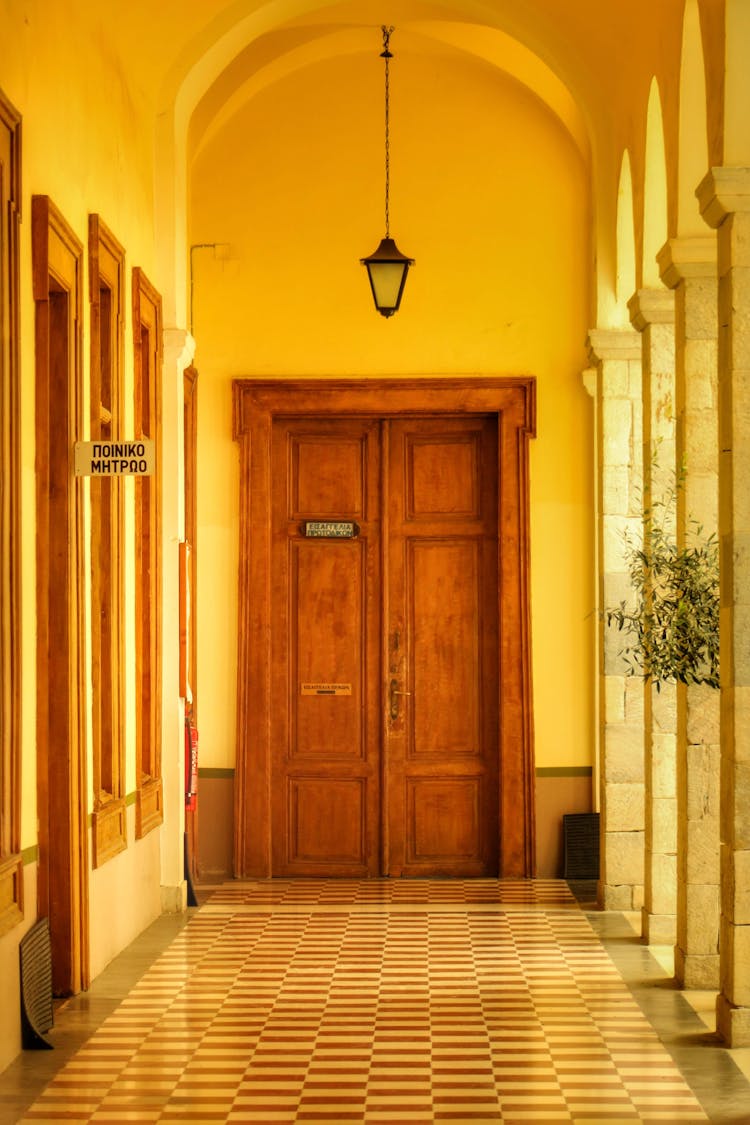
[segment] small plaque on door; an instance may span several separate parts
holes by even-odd
[[[352,521],[304,521],[302,530],[305,537],[314,538],[345,539],[356,538],[359,534],[359,525]]]
[[[352,692],[352,685],[349,683],[303,683],[301,686],[301,695],[332,696],[351,696]]]

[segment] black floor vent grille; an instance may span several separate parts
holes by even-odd
[[[563,814],[564,850],[564,878],[570,880],[584,880],[599,879],[599,813],[587,813],[583,814]]]
[[[52,976],[50,933],[48,919],[44,918],[35,924],[22,939],[19,946],[21,985],[21,1023],[23,1047],[27,1049],[52,1049],[52,1044],[43,1036],[53,1025]]]

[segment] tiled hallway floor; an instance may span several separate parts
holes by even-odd
[[[561,881],[375,881],[234,882],[200,890],[202,905],[185,919],[161,919],[97,980],[88,994],[68,1002],[57,1015],[54,1052],[26,1052],[0,1079],[0,1119],[4,1122],[423,1122],[750,1122],[750,1087],[728,1052],[719,1046],[621,915],[586,913]]]

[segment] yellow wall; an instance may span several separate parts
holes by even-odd
[[[388,322],[375,313],[360,258],[375,249],[383,231],[383,65],[377,54],[341,57],[294,72],[258,94],[200,148],[191,170],[190,243],[220,244],[193,252],[193,327],[199,373],[199,673],[202,765],[227,768],[234,763],[237,547],[237,450],[230,441],[230,380],[236,376],[533,374],[538,380],[538,437],[532,448],[532,582],[537,765],[583,765],[592,763],[592,571],[591,404],[581,382],[589,320],[590,208],[587,173],[577,148],[552,114],[526,90],[490,67],[449,51],[431,58],[397,50],[394,38],[391,114],[391,231],[402,251],[416,258],[400,312]]]
[[[35,480],[35,315],[31,271],[31,199],[34,194],[49,195],[85,248],[82,274],[84,415],[87,437],[89,421],[89,308],[87,247],[89,212],[98,213],[126,249],[127,278],[125,352],[125,427],[132,427],[132,338],[130,304],[130,270],[139,264],[157,286],[153,207],[154,153],[154,108],[105,42],[86,4],[55,5],[39,1],[0,7],[0,87],[22,118],[22,201],[19,243],[21,269],[20,298],[22,597],[22,716],[21,849],[31,858],[38,840],[36,801],[36,699]],[[128,849],[92,875],[89,889],[91,970],[95,974],[160,912],[161,840],[158,830],[139,842],[134,839],[134,807],[128,807]],[[126,716],[126,790],[131,795],[136,787],[135,753],[134,610],[133,570],[134,530],[132,483],[126,487]],[[16,987],[19,932],[15,929],[0,939],[0,974]],[[36,919],[36,896],[34,863],[26,862],[24,929]],[[18,1051],[17,1017],[9,1031],[0,1027],[0,1068]],[[82,702],[88,724],[87,767],[87,799],[89,812],[93,804],[90,692]],[[88,484],[83,487],[88,544]],[[83,641],[90,662],[90,643]],[[6,1010],[17,1012],[17,1001]]]
[[[3,29],[0,78],[4,92],[22,115],[23,139],[21,254],[21,332],[22,403],[23,541],[23,731],[22,848],[36,843],[35,710],[35,539],[33,533],[35,504],[34,451],[34,309],[31,280],[31,195],[49,195],[84,246],[83,297],[83,366],[85,386],[84,419],[88,428],[88,273],[86,260],[89,212],[97,212],[126,249],[128,273],[134,264],[143,267],[155,283],[152,201],[153,163],[151,107],[136,103],[126,75],[109,53],[98,54],[99,38],[85,11],[63,11],[54,5],[30,5],[17,7],[13,24]],[[132,425],[132,342],[129,288],[126,303],[125,408],[126,427]],[[130,727],[127,790],[135,789],[134,730]],[[133,551],[132,490],[125,541]],[[128,677],[128,713],[133,714],[134,686],[132,674]],[[130,586],[129,651],[133,652],[132,590]]]

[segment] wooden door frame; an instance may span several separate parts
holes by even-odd
[[[21,742],[22,678],[21,623],[22,619],[21,448],[20,289],[21,161],[22,118],[0,90],[0,277],[0,413],[0,478],[2,482],[0,509],[0,680],[4,685],[0,701],[0,897],[0,936],[14,928],[24,919],[24,879],[21,846],[21,805],[22,749]]]
[[[39,917],[50,917],[53,992],[58,995],[72,995],[89,986],[88,872],[87,800],[84,568],[84,539],[82,481],[73,474],[74,443],[82,436],[84,415],[82,337],[83,247],[49,196],[32,196],[32,267],[35,308],[36,513],[37,697],[37,803],[39,856],[37,894]],[[50,527],[63,520],[66,541],[62,576],[50,560]],[[65,623],[65,644],[59,647],[50,643],[50,598],[55,598]],[[67,455],[51,462],[50,447],[53,433],[62,428]],[[63,330],[52,321],[52,301],[59,295],[67,300]],[[56,387],[64,375],[65,386]]]
[[[140,267],[134,267],[132,273],[132,317],[134,364],[134,427],[136,441],[147,437],[155,442],[155,462],[153,475],[135,480],[135,534],[136,550],[135,573],[135,612],[136,620],[135,657],[138,692],[136,707],[136,839],[141,839],[163,823],[162,730],[162,472],[161,464],[163,324],[161,296]]]
[[[240,497],[237,729],[234,864],[237,877],[269,877],[271,873],[271,565],[271,434],[275,418],[287,416],[316,418],[356,416],[389,417],[479,414],[498,416],[499,683],[500,871],[501,877],[533,877],[535,870],[534,773],[529,584],[529,439],[536,434],[536,384],[533,377],[466,378],[271,381],[267,379],[233,380],[233,435],[240,447]]]
[[[198,370],[191,365],[183,370],[183,419],[185,542],[185,570],[182,575],[187,586],[181,601],[182,610],[186,613],[184,646],[185,686],[190,692],[190,701],[185,703],[186,712],[194,726],[198,726],[197,695],[197,665],[198,661],[197,618],[197,494]],[[199,817],[196,809],[185,808],[185,830],[188,872],[195,882],[198,878],[198,843]]]

